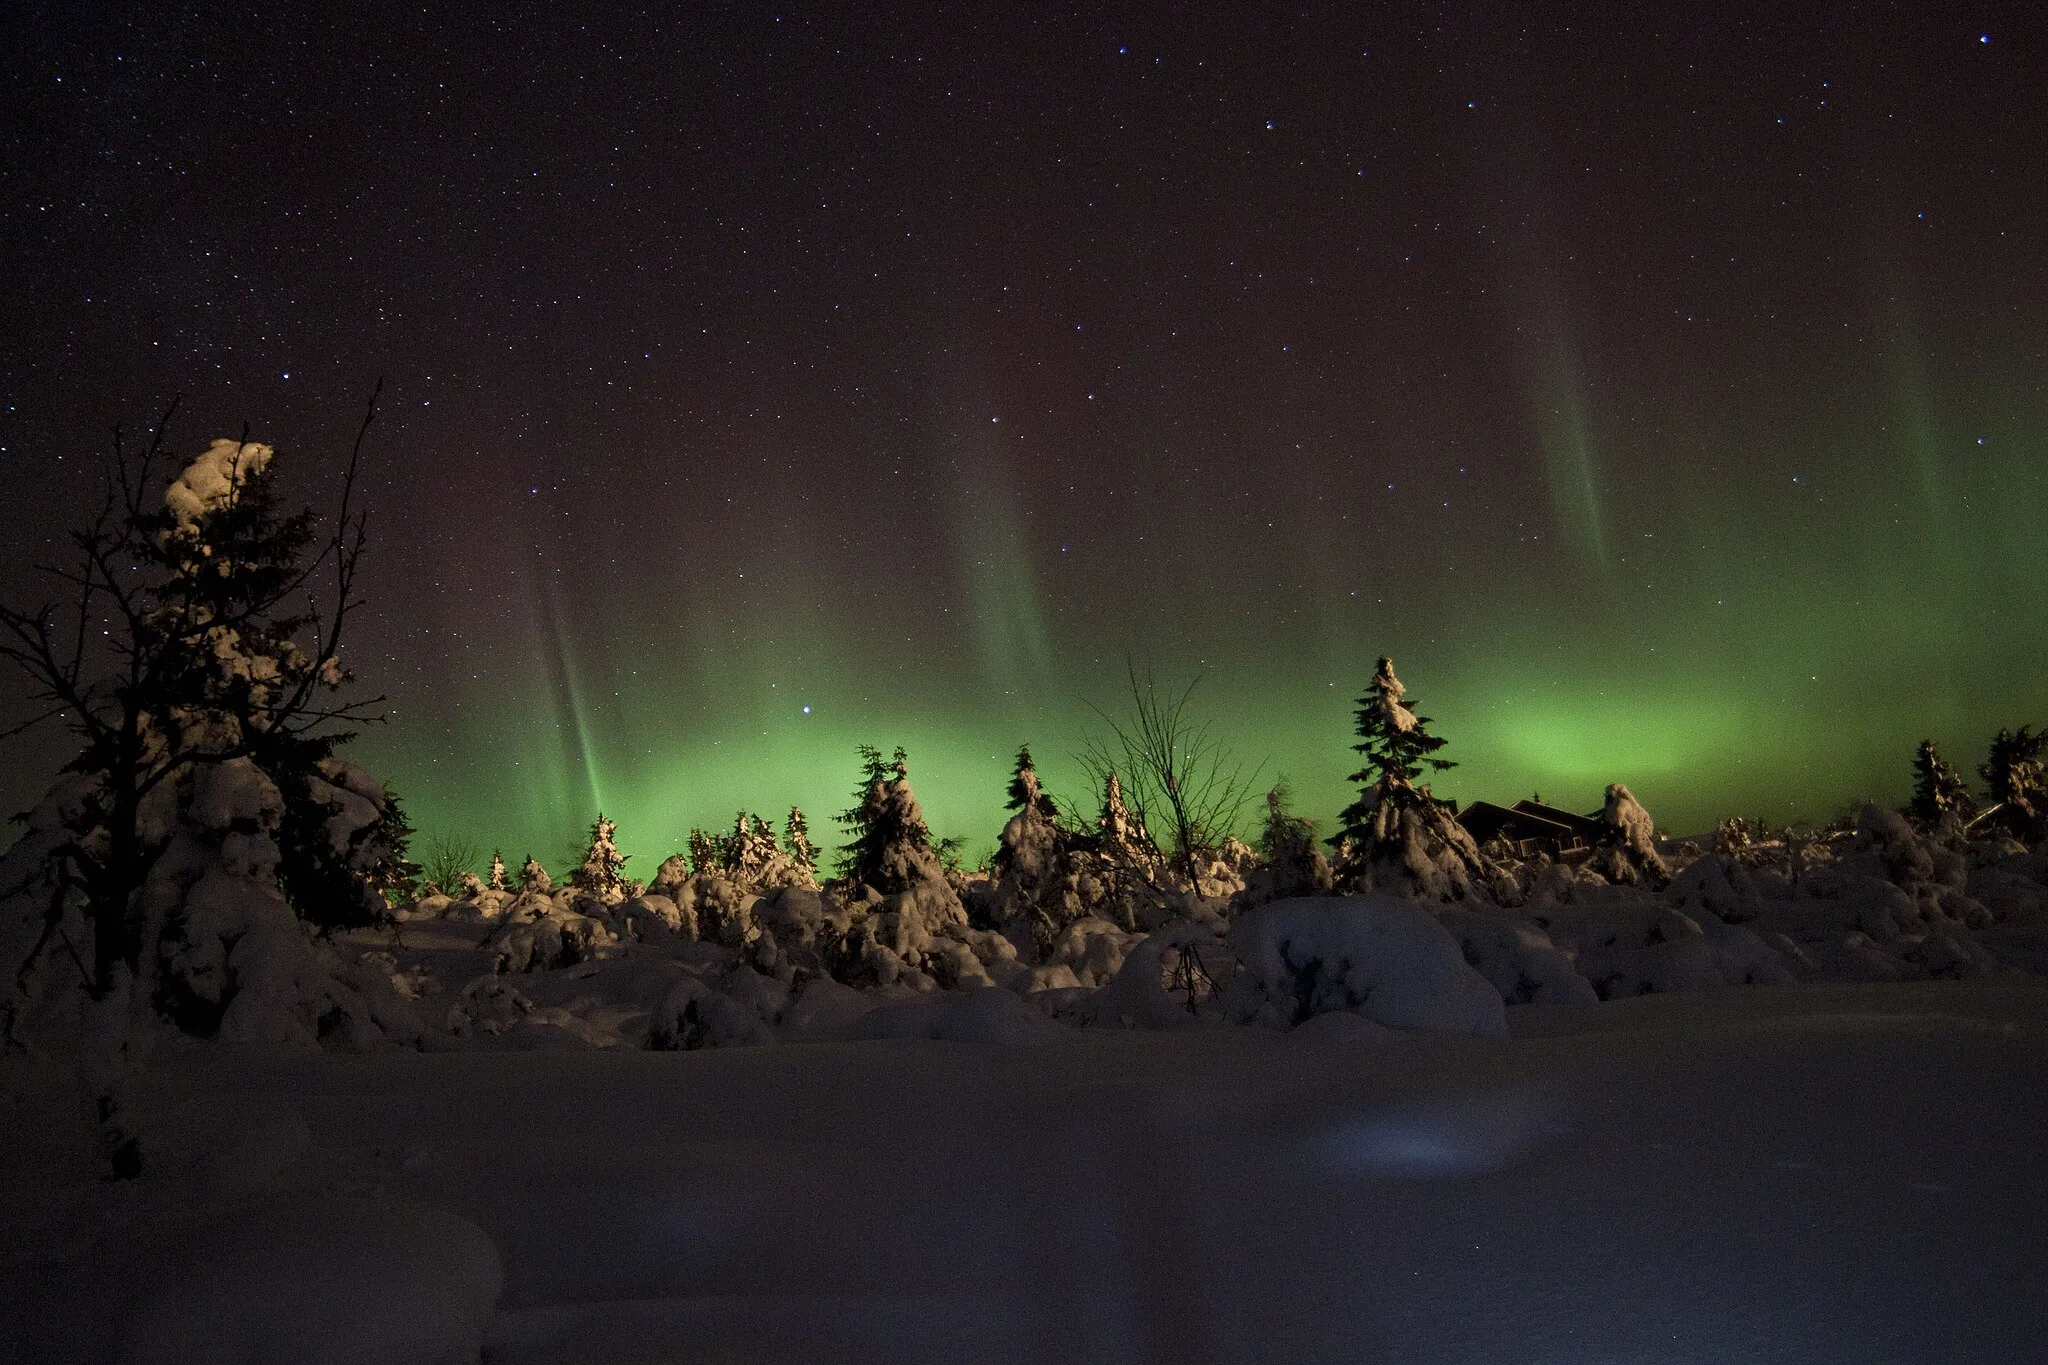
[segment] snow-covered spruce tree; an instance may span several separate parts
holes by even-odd
[[[755,885],[768,868],[781,854],[772,828],[760,817],[741,810],[736,815],[732,833],[725,838],[721,862],[731,880],[743,885]]]
[[[1258,887],[1263,899],[1320,894],[1333,889],[1333,869],[1316,845],[1314,822],[1294,815],[1287,808],[1288,790],[1284,783],[1273,788],[1267,794],[1268,816],[1260,837],[1259,855],[1265,866],[1264,884]]]
[[[571,874],[570,883],[578,891],[609,904],[623,900],[629,892],[621,870],[628,857],[619,853],[615,842],[616,824],[599,813],[592,827],[588,847],[581,863]]]
[[[508,891],[507,876],[507,869],[500,850],[494,848],[485,889],[497,891]]]
[[[905,750],[897,748],[892,759],[884,760],[877,749],[862,745],[863,780],[855,795],[857,803],[838,818],[850,837],[839,853],[838,870],[840,877],[885,895],[910,889],[923,883],[945,883],[945,874],[920,807],[909,785]]]
[[[120,979],[153,976],[146,958],[164,926],[137,912],[136,899],[166,847],[185,786],[200,769],[249,760],[280,793],[282,810],[265,834],[279,847],[281,879],[298,914],[323,926],[361,923],[386,912],[375,887],[403,861],[405,826],[381,790],[332,756],[351,736],[337,725],[371,718],[378,700],[344,701],[340,651],[364,535],[349,506],[362,439],[349,459],[336,525],[323,540],[315,512],[279,510],[272,447],[243,441],[217,440],[160,493],[168,413],[138,458],[116,437],[101,506],[90,524],[71,533],[76,565],[49,571],[69,600],[32,609],[0,606],[0,654],[23,671],[46,711],[9,734],[55,719],[72,731],[81,748],[63,770],[74,778],[63,829],[47,852],[54,888],[26,944],[8,943],[16,978],[30,972],[71,910],[82,918],[85,943],[71,941],[88,994],[103,999]],[[329,605],[314,605],[311,593],[324,582]]]
[[[1373,679],[1357,703],[1355,751],[1364,756],[1364,766],[1349,779],[1361,785],[1360,797],[1340,814],[1340,827],[1328,841],[1339,854],[1336,877],[1340,887],[1380,890],[1427,899],[1461,899],[1470,894],[1475,878],[1484,882],[1484,861],[1470,835],[1456,822],[1454,806],[1433,796],[1428,785],[1415,780],[1426,772],[1444,772],[1456,763],[1435,757],[1447,741],[1428,732],[1429,719],[1414,712],[1389,657],[1379,658]]]
[[[530,853],[523,862],[519,876],[519,891],[523,894],[530,893],[546,895],[554,890],[554,882],[545,867]]]
[[[1013,813],[1001,831],[990,869],[996,879],[994,919],[1000,924],[1025,915],[1033,917],[1035,931],[1043,939],[1069,917],[1045,901],[1059,898],[1057,884],[1066,872],[1063,831],[1059,828],[1057,804],[1043,791],[1027,746],[1019,750],[1009,787],[1006,808]]]
[[[1056,821],[1058,817],[1058,808],[1052,797],[1044,791],[1028,746],[1020,746],[1007,792],[1006,809],[1012,812],[1033,810],[1046,819]]]
[[[779,845],[772,825],[762,817],[741,810],[736,816],[733,833],[723,841],[719,866],[722,874],[733,886],[749,892],[764,893],[782,887],[816,888],[814,868],[801,863]],[[800,822],[802,813],[794,812]],[[802,843],[808,847],[807,835]]]
[[[1976,814],[1977,803],[1965,776],[1944,757],[1931,739],[1925,739],[1919,745],[1914,758],[1915,788],[1906,812],[1926,826],[1932,827],[1951,816],[1965,824]]]
[[[1655,846],[1656,832],[1653,818],[1624,784],[1616,783],[1607,786],[1601,820],[1604,832],[1603,843],[1592,865],[1613,884],[1645,883],[1660,890],[1670,879],[1670,868]]]
[[[2048,769],[2044,769],[2043,751],[2048,747],[2048,734],[2036,734],[2030,726],[2022,726],[2016,733],[2002,728],[1993,739],[1988,756],[1978,771],[1986,783],[1992,800],[2000,806],[1995,818],[2017,838],[2031,843],[2048,837]]]
[[[1097,822],[1098,842],[1106,855],[1134,862],[1156,861],[1157,849],[1141,817],[1131,810],[1125,798],[1119,775],[1113,769],[1104,777],[1102,809]]]
[[[702,829],[693,828],[689,832],[686,842],[689,865],[694,875],[722,874],[724,853],[723,842]]]
[[[807,822],[800,808],[792,805],[786,822],[784,834],[784,846],[792,862],[805,873],[815,878],[817,866],[818,850],[808,837]]]

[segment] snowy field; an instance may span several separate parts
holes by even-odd
[[[149,1068],[134,1099],[159,1159],[141,1182],[106,1182],[74,1076],[18,1060],[0,1068],[5,1227],[0,1337],[8,1361],[101,1361],[878,1362],[970,1361],[1231,1362],[2041,1362],[2048,1351],[2048,982],[2017,975],[1971,981],[1730,987],[1573,1006],[1515,1005],[1508,1038],[1394,1032],[1351,1013],[1321,1014],[1300,1028],[1052,1029],[1032,1043],[880,1039],[673,1052],[559,1049],[308,1055],[195,1044]]]

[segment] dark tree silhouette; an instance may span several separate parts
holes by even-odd
[[[2048,772],[2044,772],[2043,751],[2048,745],[2048,734],[2035,734],[2030,726],[2023,726],[2016,732],[2001,729],[1993,739],[1987,758],[1979,770],[1993,800],[1999,804],[1998,820],[2018,838],[2031,842],[2048,836]]]
[[[43,936],[20,969],[36,961],[69,904],[77,904],[92,938],[79,963],[90,995],[104,999],[122,968],[138,973],[147,929],[134,903],[166,838],[146,813],[196,767],[247,758],[270,775],[286,802],[279,838],[281,883],[299,914],[326,926],[361,922],[384,911],[377,889],[417,872],[403,857],[407,830],[394,802],[364,837],[383,841],[374,861],[335,851],[319,836],[331,788],[323,764],[353,735],[338,726],[373,719],[382,697],[348,701],[340,651],[345,623],[361,604],[354,594],[366,523],[351,507],[364,441],[377,410],[374,394],[348,458],[332,532],[322,537],[313,510],[280,511],[272,449],[246,441],[220,441],[180,473],[166,467],[166,439],[174,402],[138,455],[115,431],[100,504],[90,523],[71,532],[72,563],[42,567],[64,597],[34,608],[0,605],[0,655],[23,672],[44,709],[0,738],[55,720],[73,732],[81,748],[63,771],[80,779],[80,802],[52,856],[55,887]]]
[[[1976,814],[1977,803],[1963,774],[1943,756],[1932,740],[1922,740],[1914,759],[1915,789],[1908,810],[1916,818],[1931,826],[1949,814],[1966,823]]]

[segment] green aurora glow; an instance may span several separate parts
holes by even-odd
[[[1437,789],[1462,800],[1528,795],[1593,809],[1607,781],[1627,781],[1668,829],[1696,831],[1733,812],[1820,819],[1855,798],[1903,799],[1913,744],[1925,735],[1974,764],[1993,730],[2048,714],[2035,634],[2048,604],[2048,559],[2039,530],[2048,514],[2048,446],[2008,418],[1939,422],[1925,404],[1904,406],[1851,439],[1774,453],[1790,474],[1778,488],[1725,488],[1704,473],[1608,489],[1615,547],[1604,568],[1577,542],[1560,554],[1530,546],[1528,577],[1449,573],[1418,611],[1355,599],[1287,621],[1214,610],[1201,639],[1177,631],[1170,583],[1152,588],[1157,630],[1129,644],[1168,681],[1207,671],[1198,698],[1223,740],[1267,781],[1286,777],[1301,812],[1326,822],[1349,797],[1351,703],[1377,652],[1388,651],[1460,765]],[[831,817],[848,804],[861,742],[908,749],[914,782],[937,829],[984,853],[1002,826],[1001,796],[1016,746],[1029,742],[1056,793],[1080,807],[1093,803],[1077,754],[1119,697],[1123,656],[1062,635],[1033,556],[1058,555],[999,519],[958,562],[960,620],[892,642],[800,604],[818,585],[795,575],[776,584],[775,630],[737,627],[730,613],[700,604],[670,639],[579,640],[544,590],[514,688],[501,666],[464,689],[444,749],[425,750],[404,720],[364,737],[361,755],[407,796],[417,825],[560,864],[599,808],[619,821],[623,845],[647,865],[681,847],[690,827],[725,828],[740,807],[780,821],[792,803],[803,806],[820,843],[837,839]],[[1007,503],[985,468],[959,504]],[[1573,498],[1584,471],[1570,461],[1549,470]]]

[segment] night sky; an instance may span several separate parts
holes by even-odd
[[[109,427],[144,427],[179,393],[178,452],[242,431],[278,445],[295,490],[324,499],[373,384],[386,380],[367,476],[373,540],[349,660],[390,713],[352,752],[402,793],[418,826],[558,863],[601,805],[650,866],[692,827],[803,805],[822,834],[856,782],[856,744],[902,745],[938,832],[992,844],[1012,753],[1029,741],[1058,794],[1089,800],[1076,753],[1116,701],[1126,658],[1185,683],[1237,752],[1326,823],[1346,798],[1352,701],[1386,652],[1459,761],[1440,794],[1591,806],[1618,779],[1680,833],[1735,812],[1818,818],[1861,794],[1903,798],[1923,735],[1974,766],[1996,727],[2048,720],[2048,78],[2038,4],[1421,5],[1053,7],[101,5],[15,2],[0,19],[0,466],[8,479],[0,587],[13,602],[40,594],[25,572],[86,509]],[[7,808],[28,804],[66,750],[57,733],[7,751]]]

